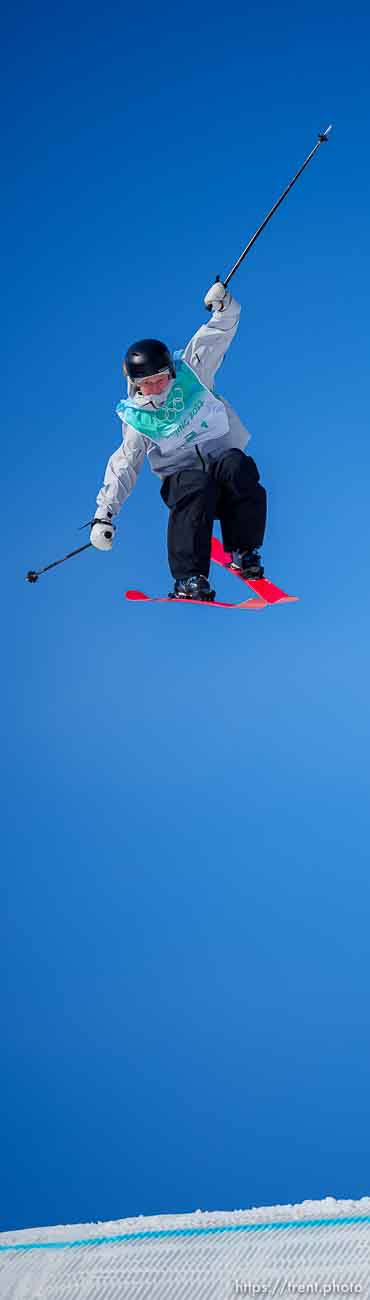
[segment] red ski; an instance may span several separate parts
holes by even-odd
[[[178,606],[179,604],[191,605],[198,604],[203,606],[214,607],[242,609],[263,609],[267,603],[265,600],[253,597],[238,603],[233,602],[205,601],[182,598],[174,598],[170,596],[164,597],[152,597],[143,592],[133,589],[125,592],[126,598],[131,601],[168,602]]]
[[[212,541],[211,554],[212,560],[227,569],[237,577],[247,586],[250,588],[261,598],[262,606],[280,603],[296,602],[299,598],[289,595],[266,578],[255,580],[244,578],[241,573],[231,568],[232,555],[225,551],[220,540],[213,536]]]

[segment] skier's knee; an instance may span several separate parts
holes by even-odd
[[[244,455],[244,459],[246,463],[246,467],[249,474],[250,480],[256,483],[259,483],[260,477],[257,465],[253,458],[250,456]]]
[[[225,454],[224,461],[228,464],[233,466],[238,467],[247,459],[244,452],[238,448],[232,448]]]
[[[227,452],[222,462],[223,466],[236,482],[240,483],[258,484],[260,479],[258,468],[253,458],[240,449],[234,448]]]

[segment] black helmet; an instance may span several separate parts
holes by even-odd
[[[137,382],[142,378],[152,375],[168,367],[174,378],[176,373],[173,359],[169,350],[165,344],[157,339],[147,338],[134,343],[127,350],[123,364],[124,372],[132,382]]]

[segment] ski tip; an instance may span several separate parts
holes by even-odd
[[[133,601],[138,600],[142,601],[145,600],[150,600],[150,597],[143,592],[135,589],[130,589],[125,592],[125,597],[129,600]]]

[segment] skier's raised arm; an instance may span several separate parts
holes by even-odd
[[[201,380],[207,387],[212,389],[216,372],[221,365],[225,354],[235,336],[238,326],[241,309],[240,305],[232,296],[222,283],[218,281],[211,288],[206,295],[204,301],[207,308],[213,312],[209,321],[201,325],[187,345],[183,353],[183,360],[193,367]]]

